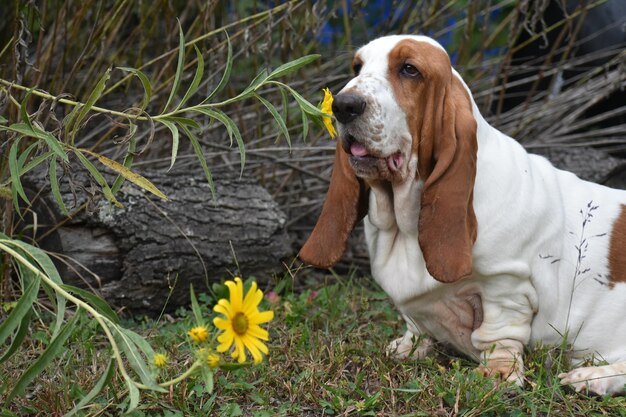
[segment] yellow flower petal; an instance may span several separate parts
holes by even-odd
[[[189,331],[188,334],[193,341],[198,342],[203,342],[207,340],[208,338],[208,329],[204,326],[196,326]]]
[[[274,319],[274,313],[270,311],[259,311],[258,307],[263,299],[263,293],[253,281],[248,291],[244,294],[244,286],[241,278],[237,277],[230,281],[226,281],[225,285],[229,288],[229,299],[221,299],[214,307],[214,311],[222,315],[213,319],[213,324],[219,331],[217,338],[219,344],[216,349],[219,352],[231,351],[231,356],[240,363],[246,362],[248,351],[255,363],[263,361],[263,354],[268,354],[269,350],[263,341],[267,341],[269,337],[269,332],[258,325]]]
[[[207,361],[208,365],[212,368],[219,366],[220,362],[220,356],[216,354],[212,353],[207,356]]]
[[[254,338],[248,337],[243,337],[242,339],[245,346],[250,352],[253,358],[255,364],[262,362],[262,357],[261,353],[258,348],[254,345],[253,340],[255,340]]]
[[[220,345],[218,345],[217,350],[219,352],[226,352],[232,346],[235,336],[234,332],[231,330],[227,330],[217,338],[218,342],[220,342]]]
[[[248,315],[248,319],[250,324],[260,324],[265,323],[271,321],[274,317],[274,312],[270,310],[271,311],[267,311],[261,312],[257,311],[253,314]]]
[[[230,328],[231,328],[231,322],[228,320],[221,318],[217,317],[213,319],[214,326],[221,330],[226,330]]]
[[[248,330],[248,334],[253,337],[267,341],[268,339],[269,341],[269,334],[266,330],[255,324],[250,326]]]
[[[235,281],[226,281],[225,285],[229,288],[230,298],[231,313],[235,313],[241,311],[243,299],[243,284],[240,278],[236,276]]]
[[[246,358],[244,346],[243,342],[240,337],[235,337],[235,344],[236,348],[232,356],[237,359],[239,363],[241,363],[245,362]]]
[[[230,318],[233,316],[231,306],[227,299],[220,299],[213,309],[216,312],[224,315]]]
[[[268,354],[269,352],[267,345],[258,339],[253,337],[249,337],[247,340],[248,344],[258,349],[265,354]]]
[[[257,307],[263,298],[263,294],[261,290],[258,290],[256,282],[253,282],[250,289],[246,295],[242,305],[242,310],[245,312],[251,311]]]
[[[167,364],[168,360],[168,359],[167,355],[160,353],[158,353],[154,355],[153,359],[153,363],[156,367],[160,368],[165,366]]]
[[[322,113],[328,114],[328,117],[322,117],[322,121],[330,135],[333,140],[336,135],[336,131],[333,124],[332,118],[333,114],[332,109],[332,104],[334,100],[332,94],[328,88],[323,89],[324,94],[324,98],[321,104],[320,109]]]

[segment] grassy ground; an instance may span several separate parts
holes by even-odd
[[[329,276],[309,283],[302,292],[284,288],[285,281],[276,285],[283,288],[273,302],[265,301],[265,308],[274,309],[276,316],[270,327],[270,355],[262,365],[229,371],[219,370],[215,376],[215,391],[207,394],[203,384],[193,379],[186,380],[163,394],[143,394],[140,407],[130,416],[318,416],[329,415],[352,416],[605,416],[626,416],[626,398],[590,398],[559,386],[556,376],[567,366],[559,349],[543,348],[528,352],[526,382],[524,389],[504,384],[498,385],[472,371],[475,364],[442,347],[433,356],[423,360],[396,361],[383,355],[386,344],[403,332],[403,325],[385,295],[370,279],[358,276],[342,277]],[[26,396],[18,399],[0,412],[2,416],[25,415],[55,416],[64,414],[93,385],[103,371],[107,353],[101,349],[101,337],[92,329],[88,329],[73,338],[65,354],[31,388]],[[175,318],[166,317],[159,322],[149,321],[134,322],[133,327],[148,335],[155,348],[167,353],[172,360],[171,367],[166,373],[177,374],[187,363],[185,333],[193,324],[192,313],[181,309]],[[116,377],[88,410],[88,415],[119,416],[126,406],[124,386]],[[29,347],[0,367],[0,372],[10,377],[0,383],[0,392],[5,393],[46,336],[45,332],[33,332]],[[204,313],[209,317],[210,307],[203,303]],[[207,302],[211,298],[200,296]]]

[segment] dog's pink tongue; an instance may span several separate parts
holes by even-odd
[[[353,142],[355,143],[352,143],[350,148],[351,154],[355,156],[359,156],[359,157],[368,155],[367,149],[361,144],[357,142]]]

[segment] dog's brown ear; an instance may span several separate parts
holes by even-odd
[[[477,234],[477,223],[473,207],[473,190],[476,173],[477,143],[476,136],[477,125],[472,113],[472,104],[468,94],[459,80],[453,74],[443,96],[443,102],[431,109],[433,113],[430,121],[433,125],[427,128],[431,138],[424,138],[418,152],[422,171],[427,173],[422,193],[419,220],[419,241],[429,273],[438,281],[450,283],[472,274],[472,250]]]
[[[355,225],[367,214],[367,204],[368,192],[364,183],[356,177],[348,161],[348,156],[338,140],[336,149],[334,166],[329,189],[320,216],[312,233],[300,251],[299,256],[304,262],[320,268],[330,268],[338,262],[346,250],[348,238]]]

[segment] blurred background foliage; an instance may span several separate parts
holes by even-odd
[[[218,84],[226,62],[226,32],[232,42],[234,62],[231,79],[220,95],[220,100],[239,94],[262,68],[271,68],[304,55],[318,52],[323,57],[287,79],[290,85],[316,105],[321,99],[323,86],[337,93],[350,77],[350,59],[357,47],[376,37],[393,33],[423,33],[438,39],[450,53],[452,61],[472,89],[478,105],[490,121],[531,148],[598,145],[619,154],[626,139],[624,120],[624,44],[606,42],[606,50],[582,57],[576,52],[585,41],[582,35],[588,14],[605,7],[612,24],[596,23],[596,34],[625,29],[621,1],[511,0],[300,1],[130,0],[39,1],[9,0],[0,2],[0,79],[84,102],[108,67],[134,67],[143,70],[153,82],[153,94],[146,111],[155,115],[167,100],[176,69],[179,20],[188,45],[195,44],[203,54],[206,70],[198,92],[206,95]],[[311,129],[304,139],[302,121],[293,99],[281,111],[288,116],[291,145],[280,139],[279,130],[260,101],[248,100],[223,109],[241,129],[247,152],[246,170],[256,176],[280,204],[289,219],[288,227],[296,233],[308,230],[317,215],[330,175],[334,145],[322,129]],[[125,154],[128,125],[118,118],[100,114],[90,117],[82,127],[75,144],[118,161]],[[139,125],[135,169],[167,169],[172,137],[164,126]],[[200,141],[211,168],[239,169],[239,152],[231,145],[224,127],[206,120],[201,123]],[[115,69],[98,106],[122,111],[139,105],[143,93],[140,82]],[[27,111],[49,131],[60,132],[71,107],[31,97]],[[0,90],[0,114],[13,123],[19,120],[19,108],[7,98],[7,86]],[[6,156],[10,140],[4,131],[0,136],[0,184],[9,178]],[[182,168],[199,165],[191,146],[182,142],[176,165]],[[12,234],[15,216],[5,195],[2,229]],[[598,115],[597,103],[611,97],[619,102],[607,116]],[[280,90],[270,86],[262,94],[277,106],[282,99]],[[190,84],[196,59],[187,59],[183,85]],[[516,103],[507,103],[507,89],[522,85]],[[532,43],[538,52],[530,58],[516,56]],[[571,79],[562,76],[573,67],[580,69]],[[19,101],[25,93],[9,89]]]

